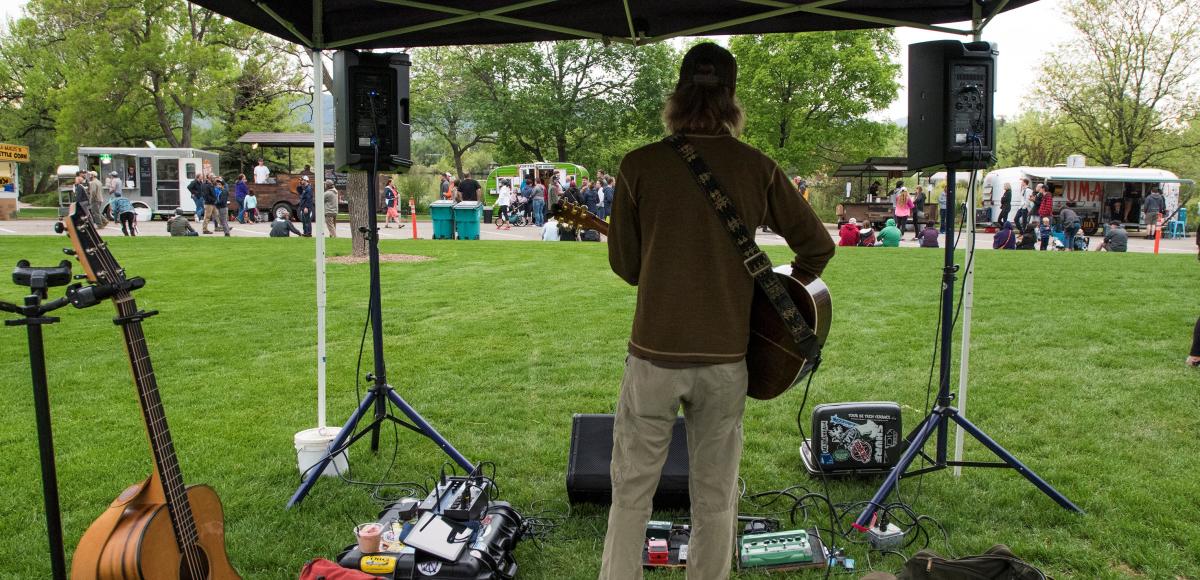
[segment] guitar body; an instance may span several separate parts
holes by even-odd
[[[223,509],[219,498],[213,489],[204,485],[189,485],[186,492],[199,536],[198,543],[205,557],[202,575],[196,579],[183,565],[182,555],[176,542],[166,504],[153,491],[153,479],[131,487],[121,494],[84,534],[72,562],[71,580],[155,580],[160,579],[201,580],[220,580],[241,578],[230,563],[225,549]]]
[[[803,355],[783,320],[756,283],[751,310],[750,335],[746,358],[748,377],[748,396],[762,400],[772,399],[787,391],[811,372],[815,363]],[[828,334],[832,309],[828,287],[818,278],[803,282],[791,276],[790,264],[773,269],[823,346]]]

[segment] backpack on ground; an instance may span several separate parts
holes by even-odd
[[[995,545],[983,554],[955,559],[948,559],[928,550],[921,550],[906,562],[899,576],[876,572],[867,575],[862,580],[1047,580],[1045,574],[1035,567],[1019,558],[1005,545]]]

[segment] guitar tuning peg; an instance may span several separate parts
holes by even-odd
[[[76,256],[76,252],[74,249],[70,248],[63,248],[63,252],[64,254],[72,256]]]

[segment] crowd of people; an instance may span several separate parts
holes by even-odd
[[[601,169],[594,178],[569,176],[563,184],[556,179],[530,178],[520,181],[519,186],[514,187],[509,179],[500,180],[497,189],[497,198],[494,208],[494,223],[498,229],[510,229],[514,225],[532,225],[549,230],[549,224],[556,228],[554,235],[544,234],[542,238],[564,241],[581,239],[580,235],[587,235],[586,239],[592,242],[592,236],[561,224],[555,220],[547,220],[547,210],[563,200],[582,206],[602,220],[607,219],[611,212],[616,183],[614,178]]]

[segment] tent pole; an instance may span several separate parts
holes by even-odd
[[[313,218],[320,224],[317,229],[316,250],[317,351],[318,410],[318,428],[326,428],[326,287],[325,242],[326,234],[323,201],[319,202],[316,192],[320,192],[322,201],[324,190],[324,147],[322,83],[322,53],[320,49],[312,49],[313,69],[313,92],[314,170],[313,182],[315,214]]]
[[[970,344],[973,304],[973,288],[974,260],[969,258],[975,252],[975,187],[969,187],[967,199],[967,248],[968,264],[964,279],[963,302],[963,322],[960,352],[960,358],[958,408],[961,415],[967,418],[967,399]],[[960,423],[956,428],[954,462],[962,461],[964,441],[964,430]],[[956,478],[961,475],[962,467],[956,465],[953,469],[953,474]]]

